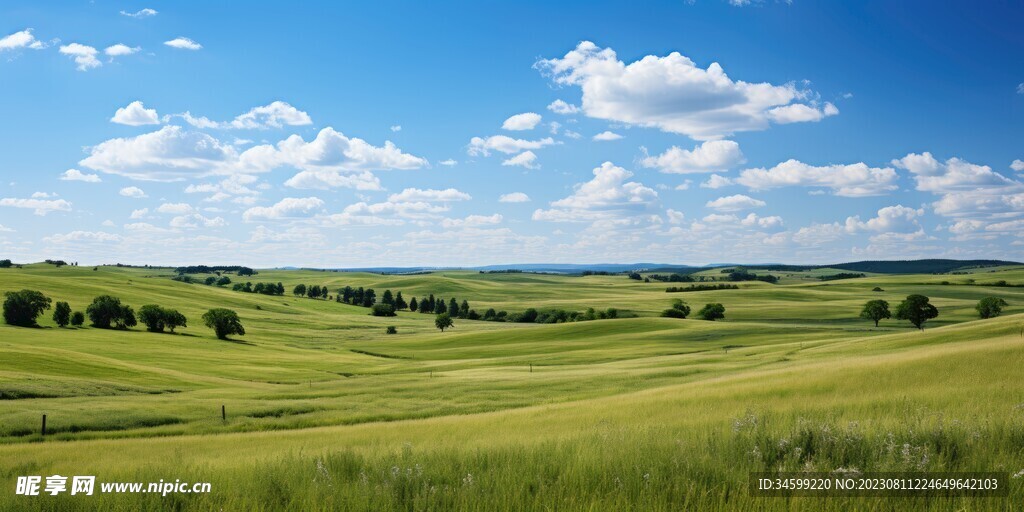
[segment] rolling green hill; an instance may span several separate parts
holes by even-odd
[[[282,282],[289,293],[280,298],[174,281],[172,269],[60,267],[42,264],[0,270],[0,291],[35,289],[80,311],[98,294],[112,294],[136,308],[150,303],[181,310],[190,322],[176,334],[56,327],[46,313],[37,328],[0,327],[0,470],[9,484],[19,474],[93,474],[106,481],[192,480],[213,483],[210,495],[47,497],[26,501],[0,493],[0,508],[137,510],[142,508],[331,510],[338,509],[631,509],[884,510],[1008,510],[1006,500],[885,501],[870,499],[755,499],[745,495],[747,472],[773,469],[950,470],[1024,471],[1024,388],[1016,384],[1024,358],[1024,286],[1024,267],[984,268],[957,275],[891,274],[822,282],[822,270],[780,272],[781,283],[742,282],[739,289],[666,294],[667,283],[635,281],[622,276],[575,276],[447,271],[407,276],[299,270],[263,271],[240,280]],[[433,316],[404,312],[393,318],[371,317],[366,308],[290,296],[298,283],[328,285],[332,293],[345,285],[403,292],[406,299],[427,295],[468,300],[474,309],[619,309],[625,318],[556,324],[521,324],[458,320],[454,329],[441,333],[433,327]],[[879,329],[857,315],[868,299],[897,301],[912,293],[929,295],[941,314],[921,333],[905,322],[884,319]],[[199,317],[214,306],[237,310],[248,333],[231,341],[217,340]],[[696,307],[716,301],[726,306],[725,322],[658,318],[676,297]],[[979,321],[973,305],[986,296],[1003,297],[1009,304],[1001,317]],[[798,441],[814,451],[801,453],[767,446],[791,446]],[[49,436],[38,434],[41,415],[47,414]],[[1024,496],[1018,476],[1010,500]]]

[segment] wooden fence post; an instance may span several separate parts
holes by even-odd
[[[225,420],[226,422],[226,410],[224,405],[222,405],[222,420]]]
[[[46,425],[47,415],[43,413],[42,418],[41,435],[44,436],[46,435]]]

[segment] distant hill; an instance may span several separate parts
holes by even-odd
[[[941,259],[924,259],[920,260],[884,261],[863,261],[832,265],[826,267],[853,271],[892,274],[925,273],[944,273],[959,269],[974,267],[986,267],[1010,265],[1019,265],[1019,262],[996,260],[963,260]]]

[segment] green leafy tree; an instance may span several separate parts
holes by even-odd
[[[217,278],[214,276],[210,276],[205,278],[204,283],[205,285],[210,286],[214,285],[216,282]]]
[[[909,296],[897,306],[895,313],[895,318],[901,320],[908,320],[918,329],[923,330],[923,326],[925,322],[938,316],[938,311],[936,307],[929,302],[929,298],[922,295],[915,294]]]
[[[866,319],[874,321],[875,326],[878,327],[880,319],[888,319],[892,317],[889,308],[889,303],[884,300],[871,300],[866,302],[860,314],[860,318]]]
[[[216,282],[217,287],[218,286],[225,286],[232,283],[229,277],[225,276],[221,276]]]
[[[149,332],[163,332],[166,326],[165,321],[165,313],[164,309],[157,305],[148,304],[141,307],[139,311],[138,318]]]
[[[8,259],[3,259],[1,260],[0,261],[0,268],[9,268],[13,266],[12,260]]]
[[[407,309],[408,305],[402,296],[402,294],[399,290],[395,296],[394,303],[396,310]]]
[[[468,317],[470,310],[470,306],[467,300],[463,300],[459,308],[459,317],[464,319]]]
[[[698,314],[703,320],[713,321],[725,318],[725,309],[723,305],[719,303],[707,303]]]
[[[985,319],[992,318],[1000,315],[1004,307],[1008,306],[1008,304],[1004,299],[996,297],[988,297],[980,300],[975,309],[978,311],[980,318]]]
[[[342,297],[342,301],[346,303],[351,303],[352,297],[354,293],[353,287],[346,286],[339,292]]]
[[[445,302],[442,298],[438,298],[435,302],[434,314],[438,314],[447,313],[448,309]]]
[[[27,289],[15,292],[6,292],[3,307],[3,312],[5,323],[12,325],[26,327],[36,326],[36,318],[45,310],[50,309],[51,299],[45,296],[40,292]]]
[[[86,308],[86,312],[93,326],[99,328],[109,328],[120,319],[124,311],[120,299],[109,295],[103,295],[95,298],[91,304]]]
[[[393,306],[385,303],[379,303],[381,304],[376,304],[371,307],[371,315],[381,317],[389,317],[396,316],[395,311]]]
[[[293,289],[293,295],[301,297],[306,295],[307,290],[305,284],[297,284]]]
[[[452,317],[447,313],[441,313],[436,316],[435,321],[435,326],[443,332],[446,328],[450,328],[454,327],[454,323]]]
[[[486,310],[482,318],[483,320],[488,321],[493,321],[496,316],[496,312],[494,308],[488,308],[490,309]]]
[[[428,313],[432,311],[429,300],[425,298],[420,301],[418,308],[418,312],[424,314]]]
[[[394,297],[390,289],[386,289],[381,298],[381,304],[387,305],[394,306]]]
[[[414,297],[412,297],[409,302],[408,305],[408,309],[412,312],[413,312],[417,311],[418,307],[417,299]],[[401,298],[401,294],[400,292],[398,297],[399,299]]]
[[[362,303],[363,307],[372,307],[376,302],[376,297],[374,289],[368,289],[364,291]]]
[[[688,317],[691,312],[691,307],[685,302],[680,299],[675,299],[672,304],[672,308],[664,310],[661,314],[662,317],[677,318],[684,319]]]
[[[176,310],[165,310],[165,316],[164,320],[166,327],[171,331],[169,332],[174,333],[176,327],[187,327],[187,318],[182,314]]]
[[[119,329],[125,329],[137,326],[137,320],[133,309],[128,304],[121,307],[121,311],[116,321],[116,327]]]
[[[205,326],[213,329],[217,337],[223,340],[227,340],[230,334],[245,335],[245,331],[236,312],[225,308],[216,308],[208,310],[202,317]]]
[[[68,302],[58,301],[55,305],[54,312],[52,317],[54,322],[61,328],[66,327],[70,322],[72,312]]]
[[[329,295],[329,291],[327,286],[326,285],[321,287],[320,292],[320,298],[324,299],[325,300],[327,299]]]
[[[85,315],[81,311],[77,311],[72,314],[71,319],[71,325],[75,327],[80,327],[84,325],[85,319]]]
[[[459,305],[458,301],[453,297],[448,304],[448,311],[450,315],[460,317],[460,312]]]

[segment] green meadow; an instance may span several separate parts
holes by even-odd
[[[284,283],[285,296],[269,296],[171,280],[173,269],[35,265],[0,270],[0,291],[34,289],[81,312],[97,295],[112,294],[136,309],[152,303],[181,311],[189,323],[175,333],[148,333],[142,325],[129,330],[56,327],[46,311],[35,329],[0,325],[0,510],[832,510],[1019,510],[1024,500],[1024,289],[1023,285],[1024,267],[975,268],[955,275],[881,275],[831,281],[817,279],[838,270],[766,272],[780,276],[780,283],[742,282],[739,289],[666,293],[665,288],[689,284],[636,281],[622,275],[588,276],[450,271],[405,275],[268,269],[242,281]],[[1010,473],[1010,498],[757,498],[746,491],[749,472],[777,470],[840,471],[997,471]],[[468,301],[474,310],[618,309],[620,318],[556,324],[501,323],[455,319],[455,327],[440,333],[430,315],[400,311],[395,318],[369,316],[367,308],[291,295],[299,283],[328,286],[332,295],[344,285],[402,292],[406,300],[427,295]],[[124,494],[15,496],[18,475],[96,475],[98,481],[210,481],[210,494]],[[857,316],[866,300],[884,299],[894,306],[909,294],[926,294],[940,313],[919,332],[907,321],[883,320],[879,327]],[[223,307],[238,312],[247,334],[219,341],[200,319],[205,310]],[[998,318],[980,320],[974,308],[980,298],[1001,297],[1009,304]],[[686,300],[695,312],[688,320],[658,317],[676,299]],[[694,315],[706,302],[725,305],[725,321],[701,321]],[[696,276],[720,277],[720,270],[704,270]],[[48,435],[39,434],[44,413]]]

